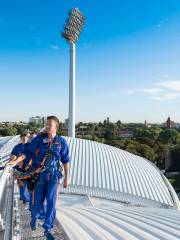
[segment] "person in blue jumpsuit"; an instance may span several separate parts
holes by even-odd
[[[38,172],[34,191],[34,204],[31,211],[31,220],[30,225],[32,230],[35,230],[37,227],[37,220],[41,210],[43,207],[45,199],[46,201],[46,209],[45,218],[43,226],[45,235],[47,240],[53,240],[54,238],[51,232],[55,220],[56,214],[56,206],[57,190],[61,174],[60,161],[64,167],[64,176],[63,187],[67,188],[68,184],[69,166],[70,159],[69,158],[69,149],[66,140],[57,134],[57,131],[59,127],[59,122],[58,118],[54,116],[47,117],[46,133],[37,135],[31,142],[29,148],[30,155],[32,159],[32,168]],[[18,159],[18,161],[22,161],[22,159]],[[27,157],[24,155],[24,159]]]
[[[28,143],[29,138],[27,134],[23,133],[22,135],[21,133],[21,139],[22,143],[19,144],[14,147],[12,151],[11,158],[10,157],[9,165],[13,167],[14,170],[18,170],[15,172],[15,176],[17,179],[18,184],[20,191],[20,200],[23,200],[24,203],[29,202],[29,208],[30,212],[31,212],[33,201],[34,191],[30,189],[30,173],[32,169],[31,167],[32,165],[32,159],[30,158],[29,145],[29,141]],[[45,217],[45,206],[43,206],[38,216],[38,219],[44,219]],[[28,157],[24,158],[24,153]]]
[[[33,203],[34,201],[34,190],[32,189],[30,189],[30,181],[29,179],[28,188],[30,197],[29,208],[29,209],[31,213]],[[45,206],[44,204],[39,214],[38,219],[42,219],[41,220],[45,218]],[[29,139],[29,144],[37,135],[37,133],[35,132],[31,132]],[[28,163],[27,168],[27,173],[28,173],[32,170],[31,166],[32,168],[32,158],[31,161]]]
[[[23,162],[20,162],[13,168],[20,172],[24,172],[24,170],[27,164],[29,163],[30,159],[28,155],[28,149],[29,145],[28,140],[28,136],[26,133],[22,133],[20,136],[21,142],[20,144],[16,145],[13,149],[11,153],[10,161],[8,162],[13,162],[13,160],[14,160],[23,154],[26,154],[26,157]],[[24,204],[25,203],[30,201],[30,197],[29,192],[27,188],[28,181],[26,180],[18,180],[18,184],[20,192],[20,200],[22,200]]]

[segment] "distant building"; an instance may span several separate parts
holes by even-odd
[[[128,129],[131,129],[144,127],[144,123],[128,123],[127,125]]]
[[[146,119],[144,125],[145,128],[151,128],[151,124],[147,123]]]
[[[30,123],[41,124],[39,125],[44,125],[46,121],[46,117],[43,117],[38,116],[34,117],[31,117],[29,120]]]
[[[16,125],[24,125],[24,126],[28,125],[28,123],[20,121],[21,122],[0,122],[0,127],[5,127],[3,128],[8,127],[12,127]]]
[[[133,131],[125,130],[118,130],[117,133],[117,135],[123,139],[128,139],[126,140],[131,139],[133,138]]]
[[[65,119],[65,126],[68,127],[68,119],[69,118]]]
[[[166,126],[167,128],[171,128],[171,121],[169,116],[166,122]]]
[[[176,126],[176,125],[173,120],[172,122],[169,116],[168,118],[165,124],[164,124],[166,128],[170,129],[171,128],[175,128]]]
[[[66,127],[61,127],[60,130],[60,134],[64,136],[67,136],[68,134],[68,128]]]
[[[180,127],[180,123],[175,123],[175,128],[179,129]]]
[[[80,125],[77,129],[76,127],[76,134],[79,135],[84,135],[88,134],[88,127],[84,125]]]
[[[79,126],[79,130],[80,130],[83,129],[81,130],[87,129],[87,126]]]
[[[145,119],[145,127],[147,127],[147,121]]]

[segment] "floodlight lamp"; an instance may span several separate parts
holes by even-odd
[[[85,21],[85,18],[79,10],[78,8],[73,8],[68,12],[69,16],[66,19],[66,23],[63,28],[63,30],[65,31],[61,32],[61,36],[67,40],[67,41],[71,41],[75,43],[78,41],[80,34],[82,31],[83,26]]]

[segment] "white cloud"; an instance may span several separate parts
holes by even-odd
[[[163,92],[164,90],[160,88],[150,88],[148,89],[142,89],[142,92],[147,93],[153,94],[157,94]]]
[[[156,94],[164,91],[163,89],[159,88],[148,88],[150,89],[146,88],[145,89],[141,88],[143,89],[127,89],[120,92],[123,94],[128,94],[143,93]]]
[[[54,44],[52,44],[51,47],[51,49],[55,50],[59,50],[60,48],[58,45]]]
[[[163,94],[158,96],[152,96],[149,98],[156,100],[167,100],[176,99],[179,95],[180,97],[180,93],[165,93],[167,94]]]
[[[133,89],[127,89],[123,91],[121,91],[121,94],[126,94],[130,95],[139,93],[143,94],[146,93],[151,98],[149,99],[158,100],[172,100],[178,98],[180,95],[180,81],[178,80],[174,81],[166,81],[154,84],[153,85],[153,86],[149,88]]]
[[[91,42],[84,42],[82,45],[83,47],[87,49],[91,47],[92,47],[93,43],[93,41],[89,41]]]
[[[162,87],[167,89],[176,91],[180,92],[180,80],[175,80],[177,81],[166,81],[159,83],[156,84],[156,86]]]

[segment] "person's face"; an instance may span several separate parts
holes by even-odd
[[[48,133],[53,133],[57,131],[57,125],[56,121],[52,120],[47,120],[46,127],[47,134]]]
[[[22,136],[21,139],[22,143],[25,144],[28,142],[28,136]]]

